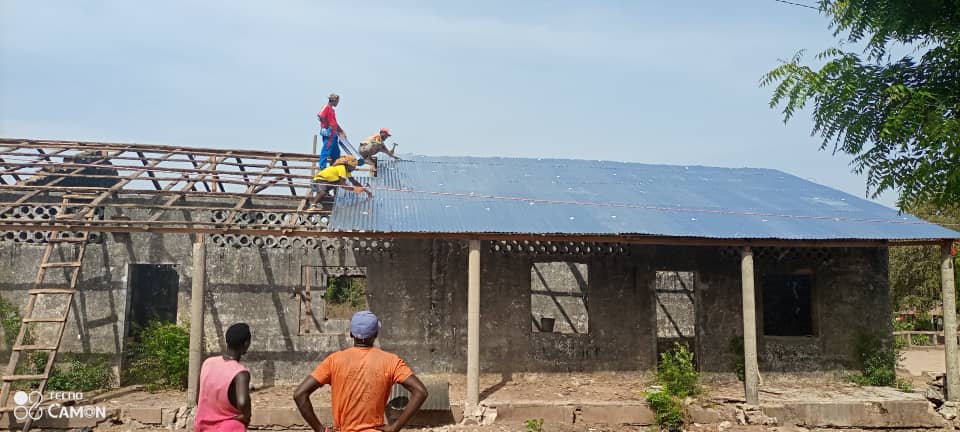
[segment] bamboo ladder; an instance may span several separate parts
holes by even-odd
[[[64,231],[51,231],[36,276],[33,289],[29,290],[26,308],[22,317],[20,329],[13,346],[6,372],[2,377],[2,392],[0,392],[0,413],[11,413],[15,407],[8,406],[14,382],[40,382],[34,391],[43,392],[52,370],[63,336],[75,293],[89,235],[86,231],[82,231],[76,236],[64,236]],[[63,195],[57,216],[61,218],[77,212],[97,198],[98,194],[68,194]],[[42,373],[36,374],[17,374],[21,354],[27,352],[47,352],[48,354]],[[68,269],[67,288],[51,288],[46,286],[45,280],[48,270],[57,268]],[[28,330],[32,323],[42,323],[53,324],[57,326],[53,340],[42,340]],[[39,296],[44,296],[45,303],[51,311],[63,310],[62,314],[53,316],[35,316]],[[65,255],[73,254],[73,260],[57,261],[52,259],[57,248]],[[83,219],[92,220],[95,216],[95,211],[83,211]],[[28,430],[32,422],[29,416],[25,421],[23,430]],[[17,421],[10,415],[8,424],[13,424]],[[73,244],[73,248],[60,246]],[[43,335],[50,337],[49,331]]]

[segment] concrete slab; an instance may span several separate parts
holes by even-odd
[[[500,404],[494,407],[497,409],[497,422],[522,422],[531,419],[544,419],[544,425],[548,426],[567,425],[572,423],[574,419],[574,413],[575,407],[571,405],[533,405],[519,404],[515,405],[507,404]]]
[[[938,428],[944,425],[944,419],[933,410],[932,405],[925,401],[915,400],[892,400],[879,402],[875,401],[865,402],[787,402],[777,405],[763,405],[762,409],[765,415],[777,418],[779,423],[810,427],[865,428]]]
[[[587,405],[579,407],[575,410],[575,423],[596,424],[606,424],[617,425],[621,424],[642,425],[650,425],[655,423],[655,413],[645,404],[635,404],[633,405],[613,405],[605,406]]]
[[[687,408],[687,412],[690,419],[691,423],[708,424],[720,423],[722,420],[721,414],[714,409],[701,407],[692,405]],[[652,410],[650,414],[653,414]]]
[[[295,407],[288,408],[253,409],[252,416],[251,426],[267,426],[292,427],[304,427],[306,424]],[[332,423],[332,414],[331,409],[328,405],[327,407],[314,407],[318,417],[322,423],[327,424]]]

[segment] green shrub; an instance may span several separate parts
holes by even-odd
[[[850,380],[858,385],[881,386],[893,386],[897,383],[896,366],[900,359],[900,353],[896,345],[884,342],[878,338],[870,336],[860,336],[856,342],[855,349],[861,372],[850,376]]]
[[[55,364],[54,370],[47,382],[47,389],[52,390],[83,391],[88,391],[110,387],[113,381],[113,376],[106,356],[93,357],[82,360],[76,355],[64,354],[62,362],[59,357]]]
[[[932,318],[929,312],[922,312],[916,316],[914,320],[914,324],[915,330],[920,331],[931,331],[935,330]]]
[[[683,421],[683,416],[682,405],[678,397],[672,396],[666,390],[646,394],[646,400],[655,413],[656,424],[663,428],[676,428],[682,425]]]
[[[9,348],[13,346],[21,326],[21,316],[17,307],[0,296],[0,324],[4,332],[4,339],[7,347]]]
[[[912,341],[913,345],[919,346],[923,346],[930,345],[932,340],[930,335],[924,334],[916,334],[912,336]]]
[[[670,394],[679,398],[683,398],[699,393],[699,375],[694,366],[694,354],[688,350],[686,346],[676,342],[673,350],[661,354],[661,361],[658,367],[657,376],[658,382],[663,386],[665,391]]]
[[[539,419],[529,419],[524,422],[525,426],[526,432],[542,432],[542,428],[544,421],[543,417]]]
[[[906,380],[898,378],[895,383],[895,387],[899,390],[906,393],[912,393],[913,391],[912,383]]]
[[[139,341],[133,344],[133,357],[128,377],[128,381],[147,385],[147,389],[152,390],[167,388],[185,388],[188,374],[189,342],[189,334],[186,328],[170,323],[151,322],[139,335]]]
[[[892,321],[894,331],[911,331],[916,330],[913,320],[903,317],[899,316],[895,316]]]

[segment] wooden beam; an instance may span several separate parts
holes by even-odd
[[[135,180],[141,175],[164,160],[172,156],[172,154],[168,154],[168,155],[152,161],[146,166],[122,178],[119,182],[100,194],[90,202],[86,204],[88,207],[82,211],[75,213],[73,218],[77,219],[82,218],[94,208],[99,205],[113,194],[121,189],[127,184]]]
[[[250,196],[254,193],[256,186],[267,173],[274,168],[278,160],[276,157],[271,162],[270,166],[261,171],[253,184],[249,185],[245,192],[244,191],[245,196],[239,199],[236,205],[230,212],[227,218],[225,219],[224,224],[230,224],[234,222],[237,213],[249,200]]]
[[[177,195],[173,196],[164,203],[162,207],[168,207],[184,196],[188,189],[193,190],[196,183],[204,180],[209,173],[205,172],[205,173],[196,178],[192,179],[181,189]],[[208,162],[211,166],[215,168],[217,161],[229,157],[225,155],[218,158],[212,156]],[[150,223],[159,219],[164,213],[164,211],[158,211],[149,218]],[[191,192],[192,194],[196,194],[198,192]],[[208,191],[209,193],[214,193]]]
[[[184,154],[192,154],[200,156],[220,156],[224,152],[207,148],[202,148],[149,144],[110,143],[98,142],[17,139],[9,138],[0,138],[0,145],[13,145],[28,148],[64,148],[82,150],[101,150],[114,151],[134,146],[140,150],[150,152]],[[273,157],[277,152],[250,150],[236,150],[228,150],[234,155],[246,158],[255,158],[268,159]],[[280,157],[290,161],[294,160],[312,162],[316,162],[317,158],[311,154],[283,152]]]
[[[271,158],[259,159],[255,157],[249,157],[244,159],[242,163],[233,162],[226,160],[222,161],[219,165],[239,167],[241,165],[248,169],[262,168],[267,165],[259,161],[268,160]],[[0,155],[22,157],[33,157],[38,156],[28,150],[46,151],[46,148],[23,148],[16,151],[5,151],[0,148]],[[292,159],[288,161],[292,169],[297,169],[308,170],[315,164],[308,160],[300,160]],[[181,162],[185,163],[190,161],[191,153],[179,152],[174,152],[175,156],[167,160],[173,162]],[[129,156],[123,155],[112,157],[110,161],[127,161],[140,162],[140,157],[132,154]],[[158,155],[166,155],[168,151],[160,152],[140,149],[138,145],[130,147],[141,150],[145,155],[148,160],[154,158]],[[75,151],[78,149],[63,147],[51,153],[46,153],[46,157],[52,157],[60,153],[71,151]],[[43,159],[37,157],[36,163]],[[206,158],[210,154],[200,155]],[[228,150],[222,150],[221,153]]]
[[[1,175],[10,175],[16,182],[20,182],[21,180],[15,169],[13,170],[8,170],[1,173],[0,174]],[[4,166],[8,166],[8,164],[3,160],[5,159],[0,158],[0,165]]]
[[[197,163],[192,154],[191,154],[189,155],[188,156],[189,160],[191,161],[194,167],[198,169],[199,168]],[[204,180],[203,184],[207,192],[211,192],[211,188]],[[192,186],[191,190],[196,190],[196,188]]]
[[[147,171],[148,176],[151,177],[154,186],[156,190],[162,190],[159,181],[157,180],[153,171]],[[138,151],[137,154],[139,156],[143,166],[148,166],[149,163],[146,158],[143,152]]]
[[[26,201],[40,193],[40,190],[36,190],[26,194],[18,199],[18,200],[0,209],[0,216],[1,216],[16,206]],[[46,185],[44,186],[50,187],[54,186],[65,179],[65,177],[61,177],[55,179]],[[112,155],[108,155],[98,160],[100,162],[108,160]],[[84,168],[78,168],[70,173],[79,173]],[[113,154],[120,154],[127,150],[123,149],[124,150],[118,150]]]

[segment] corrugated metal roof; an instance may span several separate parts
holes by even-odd
[[[578,160],[456,157],[420,157],[407,161],[381,161],[377,178],[366,178],[377,196],[373,200],[351,193],[339,193],[331,218],[331,230],[419,233],[510,233],[611,235],[622,234],[741,239],[746,238],[812,240],[843,239],[923,239],[960,238],[960,234],[881,205],[776,170],[745,168],[736,169],[699,166],[681,166]]]

